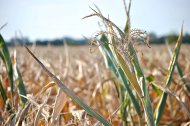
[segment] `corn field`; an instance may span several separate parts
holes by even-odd
[[[140,125],[156,126],[157,125],[186,126],[190,125],[190,57],[189,50],[190,46],[183,44],[182,35],[183,37],[183,24],[181,27],[178,38],[174,44],[152,45],[149,42],[149,37],[146,32],[138,29],[131,29],[130,14],[131,0],[127,7],[124,2],[127,20],[124,30],[122,30],[108,18],[105,17],[98,8],[92,9],[92,14],[84,17],[85,20],[87,18],[98,17],[102,22],[105,28],[100,31],[90,40],[89,45],[83,46],[70,46],[66,45],[57,47],[51,46],[24,46],[7,47],[2,35],[0,38],[0,94],[0,125],[23,126],[28,126],[32,125],[36,126],[41,125],[60,126],[58,125],[75,126],[81,125],[89,126],[93,125],[97,126],[102,125],[109,126],[114,125],[116,126],[121,125],[125,126],[129,125],[133,126]]]

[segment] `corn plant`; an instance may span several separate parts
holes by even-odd
[[[2,80],[3,78],[3,76],[0,76],[0,92],[3,99],[5,105],[7,105],[7,110],[10,114],[14,113],[13,110],[12,110],[15,105],[14,97],[16,96],[16,92],[14,91],[18,91],[19,92],[20,100],[21,104],[23,105],[28,101],[24,98],[20,96],[20,95],[26,96],[26,92],[22,79],[20,72],[16,63],[16,56],[12,58],[11,57],[9,53],[9,51],[5,42],[2,36],[0,34],[0,46],[1,50],[0,53],[0,57],[3,62],[5,67],[6,67],[7,72],[7,76],[10,88],[11,88],[11,98],[8,98],[7,93],[7,91],[5,91],[3,86],[4,84]],[[14,76],[15,77],[15,81],[14,78]],[[15,73],[15,76],[14,75]]]
[[[140,104],[144,111],[147,126],[148,125],[151,126],[158,125],[159,122],[163,113],[166,100],[168,94],[170,94],[178,99],[184,108],[189,112],[189,108],[183,103],[181,101],[179,97],[169,91],[168,92],[164,90],[157,108],[153,115],[153,110],[148,90],[147,85],[143,71],[139,63],[137,55],[135,49],[133,45],[136,41],[141,41],[145,43],[149,48],[148,37],[145,32],[135,29],[130,29],[130,19],[129,12],[130,14],[131,0],[129,3],[128,10],[126,9],[127,20],[126,25],[124,30],[122,30],[109,19],[103,16],[100,10],[96,6],[97,11],[91,8],[94,13],[83,18],[95,16],[99,17],[103,22],[105,26],[106,31],[100,31],[95,38],[95,39],[103,56],[107,67],[112,71],[115,76],[120,82],[121,86],[125,89],[120,90],[122,98],[125,96],[125,98],[129,97],[135,109],[135,110],[139,117],[139,122],[142,126],[142,114],[139,108]],[[166,89],[170,86],[172,75],[178,57],[183,34],[182,33],[182,29],[176,44],[168,70],[166,78]],[[125,122],[127,117],[126,112],[121,112],[121,116],[124,123],[122,124],[127,125]],[[125,100],[121,100],[124,105],[121,106],[121,110],[126,111],[127,105],[126,107]],[[103,39],[99,39],[101,40],[96,39],[101,34]],[[133,88],[137,96],[132,93]],[[179,67],[177,67],[180,75],[182,76],[180,70],[179,72]],[[128,7],[124,3],[125,9]],[[154,120],[154,114],[156,115]]]

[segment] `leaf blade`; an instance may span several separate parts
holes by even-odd
[[[73,100],[77,103],[85,110],[86,110],[86,112],[94,117],[104,125],[106,126],[110,126],[112,125],[99,114],[83,102],[79,97],[74,94],[74,92],[69,89],[65,86],[63,82],[62,82],[54,75],[43,65],[31,51],[25,46],[25,47],[27,50],[31,55],[38,63],[46,73],[49,77],[51,77],[60,88]]]
[[[13,75],[13,71],[10,55],[8,49],[4,40],[1,34],[0,35],[0,46],[2,49],[2,54],[1,59],[2,57],[4,62],[8,73],[9,83],[11,87],[12,100],[13,100],[14,88]]]
[[[182,41],[183,31],[183,25],[182,25],[180,34],[177,41],[173,54],[172,59],[171,59],[167,74],[165,82],[166,84],[167,89],[170,86],[173,73],[177,60],[179,53]],[[168,94],[164,92],[162,95],[160,100],[157,106],[155,113],[155,123],[158,124],[161,119],[161,117],[164,111],[164,107],[166,102],[167,96]]]

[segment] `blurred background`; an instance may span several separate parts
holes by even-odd
[[[44,44],[48,42],[59,43],[65,40],[69,41],[74,44],[76,43],[81,44],[86,43],[85,37],[89,38],[93,36],[96,32],[100,30],[98,23],[99,19],[94,17],[82,20],[83,17],[88,15],[92,13],[90,7],[95,8],[94,4],[97,5],[105,16],[108,17],[118,25],[122,29],[124,28],[126,19],[124,7],[122,3],[122,0],[118,1],[114,0],[82,0],[78,1],[70,0],[39,0],[26,0],[1,0],[0,9],[0,27],[7,23],[6,27],[0,30],[0,32],[3,36],[6,41],[10,43],[16,38],[18,42],[24,38],[25,42],[35,42],[39,43]],[[164,42],[166,38],[170,41],[172,41],[176,39],[181,27],[183,20],[184,22],[184,40],[186,43],[190,43],[190,17],[188,13],[190,12],[190,7],[189,9],[190,1],[188,0],[161,0],[157,1],[149,0],[132,0],[131,13],[131,22],[132,28],[136,28],[141,29],[147,31],[150,35],[152,43],[160,43]]]

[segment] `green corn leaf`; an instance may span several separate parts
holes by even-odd
[[[166,86],[168,89],[171,83],[172,75],[175,67],[175,63],[176,64],[180,49],[182,41],[183,31],[183,27],[182,25],[181,31],[176,44],[175,49],[173,53],[172,59],[171,59],[167,74],[166,79]],[[162,115],[164,111],[164,109],[166,102],[167,96],[168,94],[164,92],[162,95],[157,107],[156,111],[155,112],[155,123],[158,124],[161,119]]]
[[[17,87],[18,85],[19,92],[21,95],[26,96],[26,92],[25,87],[23,82],[22,77],[18,68],[16,66],[15,72],[16,70],[18,75],[16,81]],[[20,95],[21,101],[24,105],[27,101],[27,99],[21,96]]]
[[[18,85],[19,94],[25,96],[26,96],[26,92],[25,87],[23,82],[22,77],[17,65],[16,56],[16,51],[14,54],[13,65],[12,63],[13,66],[14,74],[16,82],[17,87]],[[20,96],[20,98],[21,102],[24,106],[25,104],[27,101],[28,100],[24,97]]]
[[[150,81],[150,83],[154,81],[154,76],[152,75],[150,75],[146,77],[146,81],[147,79],[149,83]]]
[[[190,86],[188,85],[188,81],[184,78],[183,77],[183,73],[181,68],[180,67],[179,63],[176,61],[176,66],[178,73],[180,77],[183,82],[183,84],[184,84],[186,89],[187,89],[188,92],[190,92]],[[172,53],[167,41],[166,40],[166,45],[167,45],[170,56],[172,56]]]
[[[153,90],[159,95],[161,95],[161,93],[162,93],[160,89],[154,85],[152,85]],[[154,81],[154,77],[151,75],[150,75],[146,77],[146,80],[150,83],[152,83]]]
[[[14,88],[13,75],[13,70],[12,66],[9,52],[5,42],[2,36],[1,35],[0,33],[0,48],[2,48],[2,55],[0,57],[4,59],[2,60],[6,63],[5,64],[8,74],[9,82],[11,87],[12,99],[14,95],[13,96],[14,92]],[[3,58],[2,56],[3,54]]]
[[[2,52],[0,50],[0,57],[3,61],[4,62],[5,62],[4,59]]]
[[[86,104],[78,97],[75,95],[73,91],[67,88],[63,82],[62,82],[54,75],[42,64],[30,50],[26,47],[26,48],[31,55],[38,63],[46,73],[46,74],[53,79],[51,80],[55,80],[54,81],[61,89],[62,90],[73,100],[78,104],[90,115],[94,117],[99,121],[105,126],[111,126],[111,124],[99,114]]]
[[[119,86],[120,90],[120,100],[122,104],[121,103],[120,112],[121,118],[123,122],[123,125],[126,126],[127,124],[127,110],[126,107],[127,109],[127,104],[123,104],[127,102],[128,98],[124,97],[126,96],[125,91],[126,93],[126,90],[124,86],[120,84]]]

